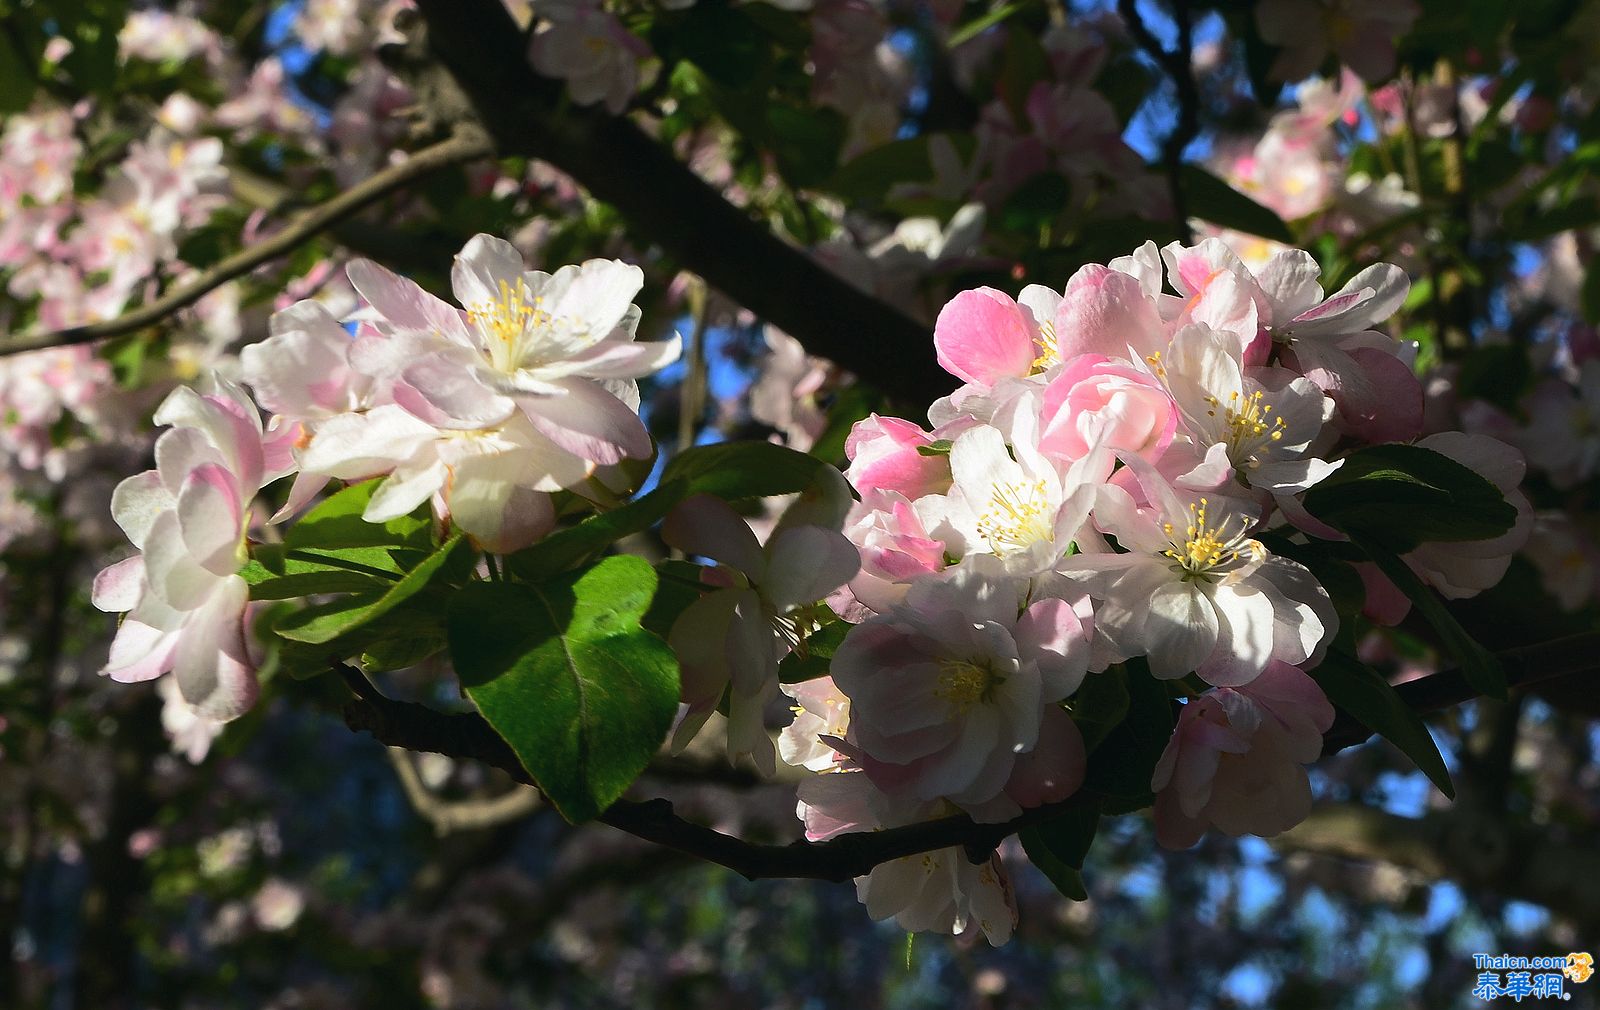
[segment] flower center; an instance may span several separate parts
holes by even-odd
[[[1042,320],[1039,324],[1040,334],[1040,353],[1033,361],[1031,367],[1031,374],[1038,374],[1045,371],[1061,362],[1058,339],[1052,322]]]
[[[1174,570],[1182,574],[1185,581],[1218,575],[1216,570],[1240,560],[1253,558],[1259,545],[1245,536],[1247,523],[1242,524],[1237,531],[1229,530],[1237,516],[1230,514],[1213,527],[1208,517],[1208,500],[1202,497],[1199,503],[1189,505],[1190,518],[1180,542],[1176,534],[1176,528],[1170,521],[1162,525],[1171,547],[1161,553],[1175,562]]]
[[[1046,482],[1042,479],[1029,483],[994,485],[987,508],[978,518],[977,529],[997,555],[1023,549],[1042,540],[1054,541],[1054,531]]]
[[[1003,683],[1004,678],[996,674],[990,667],[966,660],[945,659],[939,663],[940,673],[933,694],[949,705],[953,715],[963,715],[976,705],[990,700],[994,689]]]
[[[520,357],[522,338],[527,332],[550,322],[550,315],[542,309],[543,298],[532,295],[524,280],[518,277],[514,287],[504,279],[499,280],[499,296],[480,302],[467,308],[468,320],[490,339],[488,351],[497,368],[504,370],[515,367]]]
[[[1235,464],[1248,461],[1257,466],[1252,456],[1268,443],[1281,441],[1286,425],[1282,418],[1272,416],[1273,406],[1264,402],[1264,393],[1258,390],[1242,398],[1238,391],[1229,393],[1228,402],[1225,406],[1214,396],[1206,396],[1205,400],[1209,405],[1207,416],[1217,417],[1220,410],[1224,428],[1224,435],[1230,458]]]

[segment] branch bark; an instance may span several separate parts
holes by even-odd
[[[529,66],[521,33],[499,0],[419,0],[430,50],[452,77],[504,155],[524,155],[545,161],[576,179],[596,198],[614,206],[638,235],[648,238],[719,291],[802,342],[810,352],[832,360],[892,396],[923,403],[950,389],[955,381],[937,365],[928,329],[897,309],[853,287],[734,206],[627,118],[612,116],[597,107],[571,107],[561,83],[540,76]],[[443,115],[455,114],[451,97],[441,99]]]
[[[348,218],[390,194],[431,173],[492,155],[494,146],[481,132],[468,124],[447,139],[413,153],[406,161],[384,170],[322,204],[309,208],[278,232],[219,261],[191,281],[138,308],[110,320],[31,335],[0,343],[0,357],[57,347],[85,343],[130,333],[157,323],[197,301],[223,284],[291,251],[310,238]]]
[[[783,846],[752,843],[679,818],[667,800],[617,801],[598,819],[636,836],[735,870],[747,878],[810,878],[839,882],[866,874],[878,864],[906,856],[951,847],[963,848],[974,861],[983,859],[1008,835],[1099,799],[1085,789],[1067,800],[1030,809],[1010,821],[987,824],[956,816],[893,829],[847,833],[821,843],[795,842]],[[340,663],[336,668],[357,697],[345,707],[346,724],[353,730],[369,732],[387,745],[475,759],[505,771],[518,781],[534,784],[512,750],[477,714],[443,714],[423,706],[385,698],[356,669]],[[1561,676],[1592,676],[1600,667],[1600,631],[1501,653],[1512,687],[1525,687]],[[1398,686],[1404,700],[1419,712],[1435,711],[1476,697],[1459,670],[1447,670]],[[1325,755],[1367,739],[1373,732],[1342,712],[1325,738]]]

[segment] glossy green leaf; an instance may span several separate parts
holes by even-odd
[[[330,496],[294,523],[285,534],[284,543],[290,548],[336,549],[358,547],[387,547],[400,546],[426,550],[432,547],[432,522],[426,504],[411,514],[380,523],[372,523],[362,519],[362,514],[383,477],[374,479],[344,488]]]
[[[663,518],[686,494],[688,481],[672,480],[661,484],[649,493],[621,507],[589,517],[571,527],[552,533],[533,546],[508,556],[506,561],[511,571],[527,581],[539,581],[557,574],[600,552],[623,537],[649,529]]]
[[[1070,713],[1083,738],[1086,752],[1092,755],[1100,745],[1124,720],[1129,710],[1130,698],[1124,670],[1118,665],[1097,673],[1089,673],[1071,699]]]
[[[511,583],[473,583],[454,596],[447,614],[451,657],[467,692],[492,727],[509,743],[536,782],[566,819],[575,823],[593,818],[623,794],[659,748],[676,712],[679,695],[677,660],[665,643],[639,625],[656,592],[657,578],[649,564],[636,556],[610,556],[576,579],[564,578],[534,586]]]
[[[1360,535],[1397,553],[1404,553],[1429,540],[1446,542],[1487,539],[1504,534],[1515,523],[1516,511],[1495,486],[1470,469],[1443,454],[1415,445],[1394,443],[1363,447],[1346,457],[1339,470],[1306,492],[1303,504],[1314,516],[1348,533]]]
[[[1121,665],[1128,698],[1127,715],[1099,744],[1089,762],[1085,788],[1122,802],[1108,801],[1105,808],[1109,813],[1141,808],[1152,802],[1151,781],[1155,766],[1170,738],[1174,723],[1172,701],[1166,684],[1151,676],[1144,661],[1135,659]]]
[[[466,541],[458,535],[447,541],[398,581],[384,589],[355,593],[344,598],[296,612],[279,621],[275,629],[282,637],[308,644],[330,644],[340,637],[394,610],[422,592],[455,561],[469,560],[472,552]]]
[[[1030,861],[1048,877],[1062,895],[1076,901],[1087,900],[1088,896],[1081,874],[1082,866],[1098,830],[1100,811],[1098,803],[1086,802],[1075,806],[1050,820],[1022,829],[1018,837]]]
[[[1422,719],[1377,672],[1353,658],[1338,652],[1332,652],[1310,673],[1332,703],[1398,747],[1446,796],[1454,798],[1455,793],[1449,772],[1437,745]]]
[[[1448,610],[1443,601],[1402,559],[1383,546],[1352,532],[1352,539],[1366,551],[1376,565],[1408,598],[1439,635],[1446,649],[1460,666],[1468,683],[1481,694],[1500,699],[1508,697],[1505,673],[1497,658],[1468,633]]]
[[[666,464],[661,482],[684,481],[686,495],[705,493],[727,500],[773,496],[801,492],[810,487],[819,467],[826,465],[814,457],[773,443],[749,441],[740,441],[693,447],[675,456]]]
[[[1293,243],[1295,239],[1289,228],[1276,213],[1235,189],[1223,180],[1193,163],[1185,163],[1180,173],[1180,180],[1189,213],[1213,224],[1285,243]]]
[[[797,651],[785,657],[779,664],[779,675],[781,683],[797,683],[828,675],[831,669],[832,658],[848,633],[856,625],[840,620],[835,620],[814,631],[807,637],[803,655]]]

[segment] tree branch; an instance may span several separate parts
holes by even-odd
[[[513,19],[499,0],[420,0],[418,6],[427,24],[427,46],[453,78],[504,154],[537,157],[571,176],[596,198],[612,205],[627,219],[631,231],[652,241],[688,269],[744,307],[796,337],[811,353],[830,359],[891,395],[922,403],[950,389],[955,381],[937,365],[928,329],[899,310],[854,287],[732,205],[627,118],[611,116],[598,107],[572,107],[560,82],[539,76],[532,69]],[[444,115],[453,114],[454,97],[441,96]]]
[[[949,847],[963,848],[974,860],[981,860],[1008,835],[1099,799],[1085,789],[1064,801],[1034,808],[1007,822],[983,825],[961,815],[888,830],[845,833],[822,843],[756,844],[679,818],[667,800],[619,800],[601,814],[599,820],[639,837],[735,870],[748,878],[806,878],[841,881],[866,874],[877,864],[906,856]],[[356,669],[341,663],[335,666],[357,697],[345,709],[346,724],[353,730],[369,732],[388,746],[472,758],[501,769],[520,782],[534,784],[512,750],[477,714],[444,714],[420,705],[383,697]],[[1558,677],[1594,674],[1600,667],[1600,631],[1500,653],[1511,687],[1525,687]],[[1408,705],[1420,712],[1435,711],[1476,697],[1459,670],[1447,670],[1396,687]],[[1342,711],[1325,739],[1325,755],[1366,740],[1373,732]]]
[[[306,210],[276,233],[221,260],[189,282],[140,307],[112,319],[56,331],[28,335],[0,344],[0,357],[50,348],[84,343],[129,333],[151,325],[194,303],[213,290],[271,260],[291,252],[302,243],[401,188],[435,171],[490,156],[494,149],[488,138],[471,125],[459,129],[449,138],[413,153],[406,161],[377,173],[324,203]]]
[[[1178,238],[1186,244],[1193,243],[1193,234],[1188,223],[1187,201],[1182,181],[1183,152],[1199,133],[1199,92],[1194,78],[1191,56],[1193,45],[1189,0],[1172,0],[1172,12],[1177,31],[1177,45],[1173,51],[1166,50],[1137,13],[1136,0],[1118,0],[1118,12],[1136,43],[1171,79],[1176,90],[1178,120],[1162,144],[1162,160],[1167,176]]]
[[[414,810],[433,827],[436,834],[443,835],[462,830],[481,830],[519,819],[530,814],[541,806],[543,796],[536,790],[520,785],[507,792],[492,797],[452,801],[445,800],[428,789],[413,761],[410,752],[401,748],[390,747],[389,755],[403,789]]]

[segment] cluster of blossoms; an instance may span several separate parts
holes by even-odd
[[[1106,266],[1084,266],[1060,292],[1030,285],[1015,299],[990,288],[962,292],[947,304],[934,331],[940,363],[965,384],[930,409],[931,431],[907,420],[874,416],[858,424],[847,443],[848,476],[860,495],[842,531],[859,548],[860,569],[828,603],[853,626],[833,656],[831,677],[791,688],[802,714],[783,736],[783,758],[821,773],[801,786],[800,814],[812,839],[959,812],[990,822],[1072,795],[1085,778],[1085,746],[1070,714],[1080,685],[1133,658],[1187,699],[1152,781],[1158,837],[1170,847],[1192,845],[1206,829],[1273,836],[1309,812],[1308,762],[1317,756],[1334,712],[1307,670],[1318,664],[1339,627],[1330,596],[1306,568],[1267,549],[1259,535],[1343,538],[1304,509],[1300,496],[1339,467],[1335,449],[1420,435],[1423,393],[1409,366],[1411,348],[1371,328],[1394,313],[1409,289],[1404,273],[1386,264],[1367,269],[1330,297],[1319,287],[1317,264],[1303,251],[1284,251],[1253,272],[1216,239],[1193,246],[1145,247]],[[911,929],[980,930],[994,943],[1008,936],[1015,916],[998,856],[978,866],[953,850],[884,863],[857,884],[870,913]],[[1468,595],[1495,582],[1528,532],[1524,524],[1486,543],[1424,545],[1405,560],[1448,596]],[[1479,469],[1506,491],[1521,477],[1511,449],[1485,437],[1447,432],[1422,443]]]
[[[666,515],[661,539],[701,564],[700,593],[679,612],[666,637],[680,669],[681,701],[672,744],[682,748],[722,709],[728,754],[772,773],[778,758],[816,773],[801,784],[799,812],[811,840],[960,814],[994,824],[1072,796],[1085,782],[1089,752],[1078,726],[1079,690],[1093,678],[1154,676],[1186,701],[1151,781],[1159,840],[1189,846],[1207,830],[1274,835],[1309,811],[1307,772],[1334,714],[1311,675],[1339,628],[1333,601],[1309,570],[1263,543],[1343,538],[1304,507],[1302,495],[1338,469],[1345,449],[1422,435],[1423,391],[1409,364],[1414,349],[1372,328],[1398,310],[1410,285],[1398,267],[1374,265],[1330,297],[1309,254],[1285,250],[1254,271],[1213,238],[1083,267],[1060,292],[1032,284],[1015,299],[990,287],[962,292],[946,304],[933,330],[938,361],[964,384],[929,409],[930,427],[876,414],[857,424],[846,443],[847,472],[825,466],[762,537],[723,499],[697,493]],[[635,380],[675,361],[680,341],[637,342],[642,271],[621,261],[594,260],[548,273],[529,270],[510,243],[480,234],[455,258],[453,306],[368,260],[346,271],[364,305],[343,322],[319,302],[299,301],[272,316],[270,338],[242,353],[243,388],[219,379],[210,395],[179,388],[158,411],[157,467],[118,486],[112,511],[140,554],[104,570],[95,584],[95,605],[125,614],[106,673],[128,681],[170,672],[193,719],[182,721],[189,748],[255,699],[245,579],[257,492],[280,476],[296,475],[274,522],[294,516],[332,481],[377,480],[362,517],[380,523],[424,508],[486,552],[517,552],[553,532],[565,501],[613,505],[634,483],[623,463],[652,456]],[[1013,928],[1016,908],[998,855],[976,865],[956,848],[887,862],[857,881],[869,913],[912,929],[977,930],[998,944]],[[1419,442],[1480,472],[1518,506],[1518,523],[1495,540],[1421,544],[1403,560],[1446,597],[1469,596],[1498,582],[1532,526],[1517,451],[1486,436],[1442,431]],[[779,688],[784,657],[807,659],[820,627],[844,619],[826,676]],[[1375,620],[1393,619],[1403,595],[1372,568],[1366,609]],[[764,716],[783,689],[797,702],[797,717],[774,745]]]
[[[121,483],[112,501],[115,517],[140,553],[105,570],[96,582],[95,603],[104,611],[125,612],[106,672],[119,680],[145,680],[173,670],[184,698],[204,717],[220,721],[240,715],[255,698],[255,680],[242,629],[248,593],[241,577],[256,494],[265,484],[294,472],[295,480],[277,520],[294,515],[332,480],[383,478],[363,516],[376,523],[406,515],[429,501],[439,522],[453,525],[487,551],[512,551],[535,542],[555,526],[552,492],[567,490],[609,497],[627,481],[615,467],[626,458],[649,458],[652,444],[638,415],[635,379],[676,359],[680,342],[635,343],[641,271],[622,262],[595,260],[549,273],[527,270],[519,254],[504,241],[479,235],[458,255],[453,274],[457,308],[367,260],[350,264],[349,278],[368,303],[352,333],[319,302],[302,301],[272,316],[271,338],[244,350],[243,377],[255,397],[220,379],[217,393],[206,396],[179,387],[156,414],[156,423],[173,426],[157,443],[157,468]]]

